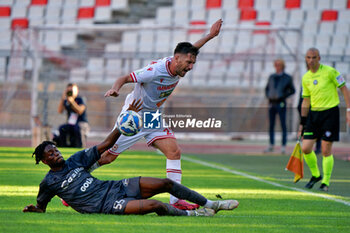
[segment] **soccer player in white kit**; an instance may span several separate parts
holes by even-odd
[[[193,68],[200,48],[207,42],[218,35],[220,31],[222,23],[222,19],[218,19],[212,26],[208,34],[193,44],[186,42],[179,43],[175,49],[173,56],[161,59],[139,70],[135,71],[130,74],[117,78],[111,89],[105,93],[105,97],[117,97],[122,86],[127,83],[136,83],[134,90],[126,97],[125,104],[122,110],[126,110],[134,99],[141,99],[143,102],[141,115],[145,111],[157,111],[161,112],[162,105],[173,91],[180,80],[189,71]],[[159,149],[167,158],[166,167],[167,177],[172,180],[181,183],[182,174],[181,165],[181,153],[175,137],[171,129],[164,127],[159,130],[142,129],[139,133],[133,136],[127,136],[121,135],[115,145],[103,154],[99,164],[94,167],[110,163],[115,160],[118,155],[129,148],[143,137],[147,140],[147,144]],[[198,205],[188,203],[183,200],[178,200],[175,196],[170,196],[170,204],[177,208],[189,210],[198,208]]]

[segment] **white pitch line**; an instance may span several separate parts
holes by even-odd
[[[231,169],[226,168],[218,165],[213,164],[199,160],[190,158],[186,156],[182,156],[182,159],[188,161],[199,164],[209,167],[224,171],[230,173],[248,178],[265,183],[278,187],[279,187],[292,190],[301,192],[306,193],[313,196],[320,197],[325,199],[330,200],[343,204],[347,206],[350,206],[350,202],[327,195],[312,192],[302,189],[294,187],[287,186],[274,182],[270,181],[251,175]]]

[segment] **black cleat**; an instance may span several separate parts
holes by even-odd
[[[316,183],[322,179],[322,176],[316,177],[312,176],[310,180],[305,186],[305,188],[311,189],[314,185]]]
[[[320,190],[326,192],[328,192],[329,188],[329,186],[325,185],[327,184],[322,183],[319,189]]]

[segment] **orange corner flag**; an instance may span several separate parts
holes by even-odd
[[[301,151],[300,141],[297,141],[297,144],[296,144],[286,167],[286,170],[288,170],[294,173],[295,173],[294,182],[294,183],[298,182],[302,177],[303,179],[303,155]]]

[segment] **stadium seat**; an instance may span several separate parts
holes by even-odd
[[[30,20],[33,19],[43,18],[44,16],[45,6],[39,5],[31,5],[28,9],[28,17]]]
[[[240,20],[243,21],[248,21],[255,20],[257,15],[257,14],[256,10],[252,9],[242,9],[240,15]]]
[[[119,10],[124,10],[128,8],[128,0],[112,0],[111,5],[112,9]]]
[[[350,67],[348,62],[337,62],[335,67],[337,70],[338,71],[343,74],[349,74],[350,72]]]
[[[305,22],[305,14],[304,10],[299,9],[295,8],[289,10],[289,19],[288,26],[294,26],[298,27],[302,26]]]
[[[250,8],[254,8],[254,0],[238,0],[238,8],[243,9]]]
[[[2,6],[1,8],[0,6],[0,17],[10,17],[11,15],[11,7],[6,6]]]
[[[82,0],[84,1],[80,1],[80,6],[81,8],[94,7],[95,5],[95,0]]]
[[[342,22],[346,23],[345,22],[349,23],[350,21],[350,10],[341,10],[343,11],[339,11],[339,12],[338,22]]]
[[[189,19],[189,13],[188,9],[180,9],[176,8],[174,9],[174,13],[173,24],[174,24],[178,26],[183,26],[188,25]]]
[[[156,13],[156,23],[159,25],[166,25],[170,26],[172,23],[173,16],[172,15],[172,8],[170,7],[158,7]]]
[[[17,0],[15,1],[13,6],[19,6],[26,7],[30,5],[31,1],[32,0],[21,0],[19,1]]]
[[[107,6],[99,6],[95,8],[94,22],[95,21],[107,21],[111,19],[111,8]]]
[[[269,9],[271,10],[270,4],[270,0],[255,0],[255,4],[254,5],[255,9],[257,9],[259,13],[262,11]]]
[[[48,0],[31,0],[31,5],[47,5],[48,4]]]
[[[237,24],[237,23],[239,20],[240,15],[240,11],[236,9],[224,9],[223,16],[224,14],[223,20],[225,23],[225,24],[229,25],[233,25]]]
[[[190,17],[191,15],[190,21],[190,25],[192,21],[206,21],[206,12],[204,8],[202,9],[194,9],[190,10]]]
[[[1,3],[2,6],[12,6],[15,2],[15,0],[2,0]]]
[[[29,22],[27,18],[14,18],[13,20],[12,18],[11,29],[22,28],[28,28]]]
[[[317,8],[318,10],[331,9],[331,1],[333,0],[317,0]]]
[[[272,7],[269,9],[275,10],[279,10],[284,9],[285,5],[285,2],[280,0],[271,0],[270,6]]]
[[[138,36],[137,32],[133,31],[124,31],[122,37],[122,51],[125,52],[134,52],[137,50]]]
[[[197,0],[195,1],[191,1],[190,8],[191,9],[205,10],[206,2],[206,0]]]
[[[345,8],[350,9],[350,0],[347,0],[347,7]]]
[[[301,0],[286,0],[285,3],[285,8],[288,9],[297,9],[295,8],[299,9],[301,6]]]
[[[92,18],[94,17],[95,9],[94,7],[82,7],[80,8],[79,8],[77,16],[78,19],[83,19]]]
[[[305,51],[309,48],[314,47],[315,47],[315,36],[311,34],[307,36],[304,36],[303,39],[303,47]]]
[[[266,9],[258,11],[257,18],[258,21],[272,21],[272,12],[274,12],[269,9]]]
[[[0,29],[9,29],[11,26],[11,18],[9,17],[0,17]]]
[[[338,11],[336,10],[326,10],[322,11],[321,17],[321,21],[336,21],[338,18]]]
[[[207,21],[209,25],[210,23],[210,25],[215,22],[217,22],[215,21],[221,18],[222,20],[223,16],[223,12],[221,8],[215,8],[207,10]]]
[[[332,7],[332,9],[343,10],[347,8],[347,0],[333,0],[332,3],[331,9]]]
[[[219,43],[219,47],[218,51],[221,53],[225,53],[229,54],[233,52],[234,47],[235,43],[236,33],[233,31],[222,31],[219,38],[221,42]]]
[[[112,5],[111,4],[111,0],[96,0],[95,2],[95,6],[104,7]]]
[[[13,5],[11,11],[11,16],[12,20],[14,18],[23,18],[27,17],[27,6],[23,5],[21,5],[15,4],[17,5]]]
[[[335,35],[342,36],[342,37],[347,36],[348,36],[349,32],[349,23],[347,22],[342,21],[338,20],[335,25]]]
[[[166,53],[170,52],[173,48],[170,48],[171,35],[169,31],[170,30],[157,30],[155,36],[155,52],[160,53]]]
[[[76,32],[72,31],[63,31],[62,33],[61,31],[61,35],[60,44],[63,46],[70,46],[74,44],[75,44],[76,40]]]
[[[77,16],[77,12],[78,10],[77,6],[73,5],[69,6],[64,6],[64,8],[62,8],[62,12],[61,21],[62,24],[75,24]]]
[[[316,22],[320,21],[320,11],[316,10],[308,9],[310,10],[307,10],[305,11],[306,17],[305,16],[306,21],[312,22]]]
[[[174,10],[175,9],[186,9],[190,8],[190,1],[188,0],[174,0],[173,3]]]
[[[70,74],[69,81],[75,83],[86,82],[86,78],[87,72],[86,68],[75,68],[70,71]]]
[[[316,3],[315,5],[316,0],[302,0],[301,3],[301,8],[305,10],[311,10],[316,8]]]
[[[321,34],[326,34],[333,35],[335,26],[336,23],[332,21],[321,21],[319,25],[319,28],[318,33]]]
[[[221,8],[222,2],[221,4],[221,0],[206,0],[206,9],[219,8]]]
[[[138,48],[140,52],[152,52],[154,49],[155,40],[154,37],[154,31],[152,30],[143,30],[139,32],[139,42],[141,43],[138,43],[139,48]]]
[[[102,81],[103,80],[104,66],[104,59],[102,58],[90,58],[88,61],[87,68],[88,78],[88,82],[93,83],[98,83]]]
[[[57,6],[53,5],[48,5],[45,12],[45,23],[48,24],[56,24],[60,23],[60,20],[61,8]]]
[[[288,21],[288,11],[286,10],[277,10],[279,11],[274,11],[272,23],[272,25],[286,25]]]
[[[222,9],[226,11],[227,10],[237,10],[238,0],[222,0]]]
[[[11,40],[12,34],[11,29],[5,28],[1,29],[0,28],[0,32],[2,36],[0,38],[0,50],[6,50],[10,48],[11,48]]]

